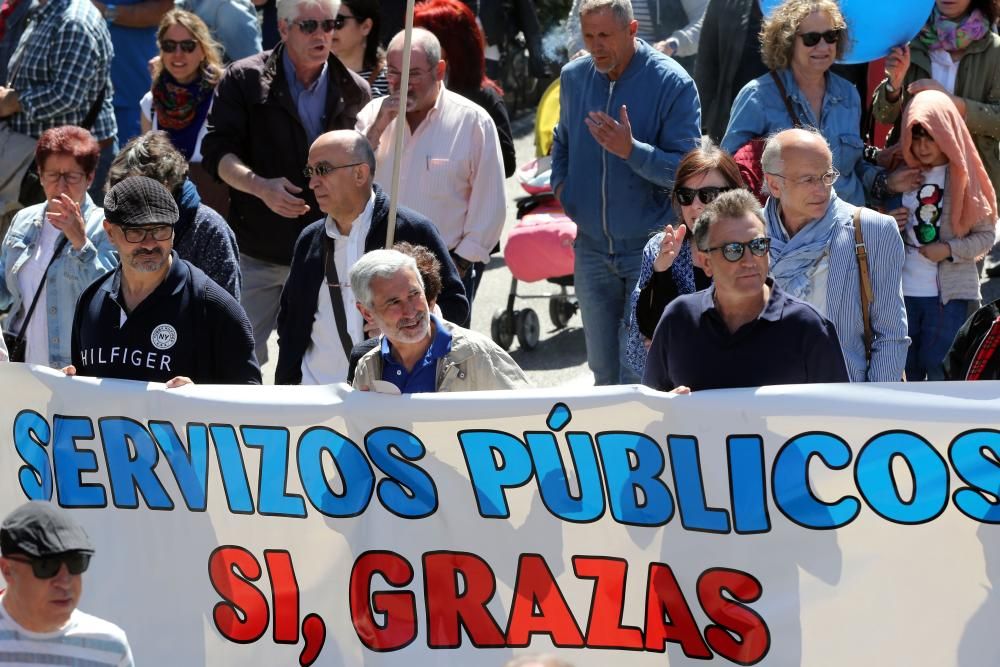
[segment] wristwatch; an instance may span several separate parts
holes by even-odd
[[[900,90],[892,85],[891,78],[887,78],[885,85],[885,89],[888,94],[894,94]]]
[[[108,23],[113,24],[117,18],[118,12],[118,6],[115,4],[109,3],[105,5],[104,18]]]

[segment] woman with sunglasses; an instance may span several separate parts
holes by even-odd
[[[12,360],[61,368],[71,363],[70,335],[77,299],[87,286],[117,264],[112,246],[103,229],[103,209],[94,204],[87,191],[94,179],[100,152],[97,141],[87,130],[74,126],[62,126],[44,131],[36,145],[35,158],[46,201],[19,211],[13,220],[0,249],[0,309],[7,310],[3,324]]]
[[[373,98],[388,95],[388,82],[386,78],[386,63],[385,52],[380,43],[380,31],[381,19],[380,0],[342,0],[335,19],[333,36],[331,42],[331,50],[341,61],[347,67],[356,73],[369,84]]]
[[[671,196],[672,206],[681,224],[675,227],[669,226],[652,237],[645,247],[638,280],[631,296],[631,306],[627,338],[626,359],[632,369],[641,376],[645,367],[647,350],[655,329],[666,306],[678,296],[707,288],[712,282],[697,264],[690,239],[690,232],[697,218],[708,204],[724,191],[745,187],[737,165],[729,154],[719,148],[707,137],[702,137],[700,146],[686,154],[679,163],[676,172],[676,183]]]
[[[770,72],[751,81],[742,88],[733,104],[728,127],[721,143],[722,148],[733,154],[753,140],[796,126],[809,126],[817,128],[829,144],[833,155],[833,165],[841,175],[837,185],[837,194],[842,199],[856,205],[864,205],[867,198],[882,199],[891,194],[909,191],[919,183],[920,170],[904,168],[891,174],[863,159],[864,144],[860,135],[861,101],[857,90],[849,81],[829,71],[835,61],[843,56],[849,43],[848,26],[835,0],[786,0],[764,21],[760,36],[762,60]]]
[[[900,124],[903,109],[912,97],[923,90],[937,90],[950,96],[965,122],[995,191],[1000,192],[1000,152],[996,149],[1000,134],[1000,103],[995,95],[1000,86],[1000,37],[991,29],[1000,19],[1000,0],[937,0],[924,28],[909,44],[894,49],[885,62],[886,78],[875,91],[873,114],[878,121],[895,125],[888,143],[895,144],[901,140]],[[1000,275],[996,268],[987,268],[988,273]]]
[[[206,24],[195,14],[175,8],[165,14],[158,28],[159,59],[155,60],[152,89],[140,100],[142,133],[152,130],[164,130],[169,136],[171,141],[191,165],[190,177],[207,205],[225,215],[228,211],[228,194],[224,186],[208,175],[202,167],[201,143],[207,131],[207,116],[211,107],[214,90],[224,70],[218,45],[212,38]]]

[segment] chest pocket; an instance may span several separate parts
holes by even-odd
[[[462,199],[468,199],[468,195],[471,188],[471,169],[469,160],[447,155],[427,155],[426,160],[426,194],[433,199],[447,201],[459,194]]]
[[[831,145],[834,165],[839,171],[845,175],[853,171],[858,162],[862,159],[864,144],[860,136],[853,134],[840,134]]]

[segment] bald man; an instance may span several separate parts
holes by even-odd
[[[903,374],[909,342],[901,280],[905,252],[894,218],[861,208],[860,221],[872,291],[869,311],[871,327],[870,353],[866,345],[854,220],[857,207],[838,198],[834,187],[839,175],[832,165],[832,154],[826,141],[816,130],[792,129],[775,134],[767,142],[761,160],[770,199],[765,208],[767,234],[771,239],[770,251],[771,271],[775,281],[784,291],[811,304],[835,325],[851,379],[855,382],[878,382],[899,381]]]
[[[471,101],[444,88],[444,78],[447,67],[438,39],[427,30],[417,28],[413,31],[405,112],[404,143],[398,192],[399,202],[427,216],[442,235],[461,275],[471,304],[485,264],[499,240],[506,216],[503,164],[496,125],[487,112]],[[377,179],[383,186],[389,187],[395,156],[394,138],[400,98],[400,71],[403,59],[403,32],[391,39],[387,54],[387,74],[391,95],[373,100],[358,114],[357,129],[364,132],[375,149],[380,173]]]
[[[373,181],[376,169],[375,155],[367,139],[355,130],[340,130],[320,135],[310,148],[305,173],[319,207],[326,216],[305,228],[296,242],[288,279],[281,294],[278,318],[279,354],[275,377],[276,384],[326,384],[346,381],[352,346],[380,332],[365,328],[363,319],[355,307],[356,300],[348,281],[349,270],[365,252],[384,247],[388,222],[388,196]],[[429,220],[415,211],[400,206],[397,212],[395,240],[425,246],[436,255],[441,265],[442,290],[438,302],[444,317],[453,322],[466,323],[470,308],[461,281],[442,238]]]

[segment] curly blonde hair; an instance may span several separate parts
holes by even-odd
[[[174,25],[180,25],[191,33],[193,40],[201,47],[204,54],[204,58],[200,66],[204,79],[213,85],[217,84],[224,70],[222,62],[220,45],[212,38],[210,30],[201,18],[190,12],[179,9],[174,9],[167,12],[161,20],[157,32],[157,43],[161,42],[168,29]],[[155,85],[164,69],[161,58],[155,62],[152,80]]]
[[[814,12],[821,12],[830,17],[833,23],[833,29],[841,31],[836,50],[836,59],[842,59],[850,43],[847,25],[839,6],[835,0],[786,0],[764,21],[759,37],[761,44],[761,55],[763,63],[771,70],[787,69],[791,63],[798,31],[803,21]]]

